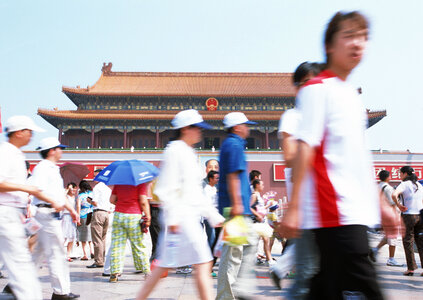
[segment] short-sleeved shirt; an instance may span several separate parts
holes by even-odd
[[[78,196],[78,200],[79,198],[81,208],[80,209],[80,218],[83,219],[87,218],[88,213],[92,212],[93,210],[93,205],[87,201],[89,196],[92,200],[93,198],[93,192],[91,191],[87,191],[82,193],[81,192]]]
[[[250,194],[251,196],[250,184],[248,178],[248,172],[246,158],[244,151],[247,142],[239,136],[235,134],[230,133],[222,144],[219,159],[219,174],[218,197],[218,205],[219,213],[223,214],[223,209],[226,207],[231,207],[231,201],[228,193],[227,180],[227,174],[238,172],[240,183],[242,203],[244,208],[244,215],[251,215],[252,213],[250,209]]]
[[[115,208],[115,212],[130,214],[141,214],[142,212],[139,201],[139,195],[143,195],[147,196],[147,190],[148,184],[144,183],[137,186],[123,185],[115,185],[113,189],[112,194],[117,196],[117,199]]]
[[[12,144],[8,142],[4,142],[0,144],[0,182],[7,182],[17,184],[26,184],[27,174],[25,162],[25,157],[22,151]],[[0,205],[12,206],[21,208],[25,207],[28,203],[28,194],[23,192],[17,191],[11,192],[0,192]]]
[[[412,181],[403,181],[395,190],[402,195],[404,202],[404,206],[407,207],[407,211],[401,213],[406,214],[412,214],[416,215],[419,214],[421,209],[423,209],[423,189],[422,185],[417,181],[415,185]]]
[[[39,162],[32,172],[32,176],[28,178],[28,183],[37,187],[47,196],[58,204],[60,205],[64,205],[66,200],[64,186],[62,177],[60,174],[60,168],[53,162],[44,158],[43,160]],[[32,205],[47,204],[43,200],[34,197],[32,201]]]
[[[295,138],[306,143],[314,149],[314,158],[310,170],[310,176],[306,176],[302,188],[303,229],[335,227],[347,225],[361,225],[374,226],[380,223],[380,208],[378,192],[372,168],[372,160],[365,138],[365,130],[367,126],[367,112],[359,96],[357,89],[329,70],[325,70],[309,81],[299,92],[297,96],[297,108],[302,118]]]
[[[392,206],[396,205],[394,201],[392,199],[392,194],[394,191],[393,187],[390,184],[386,182],[381,181],[379,184],[379,187],[380,189],[384,194],[386,198],[387,203]]]

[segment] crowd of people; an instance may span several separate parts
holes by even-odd
[[[144,274],[145,281],[135,299],[146,299],[163,276],[172,268],[185,275],[193,270],[199,299],[213,299],[212,278],[217,277],[216,300],[253,299],[257,289],[254,264],[265,263],[276,286],[281,288],[280,280],[293,270],[295,281],[287,293],[287,299],[377,299],[383,299],[373,263],[382,245],[389,244],[388,266],[401,266],[394,258],[401,218],[405,226],[403,242],[407,265],[406,276],[412,276],[417,268],[412,247],[415,240],[423,265],[423,189],[410,166],[401,167],[401,183],[394,190],[389,183],[389,171],[379,172],[380,183],[378,191],[372,172],[371,160],[364,138],[366,111],[361,102],[358,91],[346,80],[361,60],[366,48],[369,27],[367,19],[359,12],[339,13],[329,22],[325,35],[326,64],[304,63],[297,68],[293,79],[298,92],[295,109],[285,112],[281,120],[279,131],[286,167],[286,182],[289,205],[283,217],[276,213],[281,204],[263,199],[264,185],[259,169],[249,172],[245,149],[251,126],[256,124],[240,112],[229,112],[222,121],[227,135],[221,146],[218,159],[207,160],[204,174],[194,147],[202,138],[202,131],[212,128],[195,109],[178,112],[172,120],[176,138],[165,148],[159,176],[155,181],[136,185],[115,185],[111,188],[100,182],[70,182],[65,189],[58,165],[65,147],[55,138],[42,138],[39,149],[42,159],[28,180],[24,156],[20,148],[28,144],[34,131],[42,131],[30,118],[23,116],[10,117],[5,126],[8,141],[0,145],[0,259],[7,272],[9,282],[4,291],[13,294],[16,299],[42,299],[42,292],[36,268],[44,259],[48,264],[53,292],[52,299],[74,299],[80,296],[71,292],[69,265],[73,260],[73,244],[80,243],[83,253],[81,260],[95,259],[87,268],[103,268],[111,283],[117,283],[123,271],[126,243],[130,243],[136,272]],[[381,224],[386,235],[377,247],[369,248],[367,230]],[[236,218],[244,243],[228,242],[228,227]],[[22,215],[28,215],[28,201],[37,209],[29,223],[35,230],[29,235],[22,221]],[[272,257],[271,248],[275,239],[283,242],[284,251],[277,261]],[[34,249],[29,251],[28,235],[36,236]],[[151,256],[146,243],[147,234],[151,235],[152,247]],[[259,240],[262,240],[264,256],[258,254]],[[218,274],[212,271],[218,259]]]

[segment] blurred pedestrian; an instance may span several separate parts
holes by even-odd
[[[91,233],[92,241],[94,248],[94,263],[86,268],[102,268],[104,265],[105,250],[105,246],[107,230],[109,226],[109,216],[111,209],[110,197],[112,192],[110,188],[102,182],[97,182],[93,189],[93,198],[91,203],[93,206],[93,212],[91,224]],[[95,176],[96,175],[103,170],[102,169],[98,169],[94,171]]]
[[[161,216],[160,200],[154,192],[155,185],[158,179],[154,179],[149,185],[148,191],[148,199],[150,207],[151,223],[149,229],[151,239],[152,243],[152,252],[150,258],[150,262],[156,259],[158,254],[157,251],[157,247],[159,235],[161,231],[160,214]]]
[[[376,247],[371,249],[370,257],[373,262],[376,262],[378,252],[384,245],[389,244],[389,257],[386,264],[389,266],[405,266],[397,262],[394,257],[396,248],[397,240],[399,236],[399,232],[395,237],[389,238],[385,235]],[[394,189],[389,183],[390,179],[390,172],[386,170],[381,170],[378,175],[380,180],[379,186],[380,190],[388,204],[394,211],[396,216],[400,217],[399,213],[398,215],[399,210],[396,206],[396,203],[393,201],[392,196]]]
[[[292,298],[299,299],[305,298],[309,291],[311,278],[318,272],[318,251],[312,230],[302,229],[299,238],[291,239],[285,243],[283,254],[278,260],[276,265],[271,268],[271,277],[277,287],[281,289],[280,281],[286,274],[286,272],[295,269],[294,283],[290,288],[288,292]],[[292,171],[293,161],[298,149],[298,144],[296,136],[301,119],[301,115],[297,109],[293,108],[288,110],[283,113],[280,120],[278,132],[284,159],[286,165],[285,169],[286,187],[289,202],[292,189]],[[297,92],[311,79],[318,75],[322,70],[323,66],[317,63],[303,62],[296,68],[293,78],[293,82]],[[287,246],[294,247],[295,261],[289,257],[290,251],[284,253]]]
[[[325,35],[325,47],[327,59],[327,69],[306,83],[297,96],[297,106],[302,118],[296,136],[299,142],[293,166],[293,186],[288,211],[282,221],[281,234],[289,238],[298,237],[300,228],[313,229],[320,254],[320,272],[313,278],[309,298],[314,299],[343,299],[343,297],[365,297],[371,299],[383,299],[376,277],[376,272],[368,257],[368,245],[367,232],[368,226],[374,226],[379,222],[381,213],[388,236],[392,233],[392,229],[397,229],[392,212],[380,198],[374,180],[371,157],[366,144],[364,132],[367,126],[367,113],[359,97],[358,90],[347,82],[348,76],[360,62],[364,54],[368,36],[368,21],[360,12],[337,12],[329,22]]]
[[[163,273],[172,268],[188,265],[193,265],[195,269],[195,278],[200,299],[212,299],[210,272],[211,262],[213,258],[207,242],[207,237],[200,223],[201,217],[205,217],[212,226],[216,226],[224,220],[214,207],[204,199],[202,187],[203,174],[198,163],[198,158],[193,147],[201,141],[202,128],[210,130],[211,126],[204,122],[200,114],[195,110],[187,110],[178,112],[172,121],[173,128],[177,130],[177,139],[169,143],[165,151],[160,174],[155,189],[155,193],[159,198],[162,204],[163,214],[163,228],[160,239],[158,265],[137,296],[137,300],[146,299],[157,283]]]
[[[51,203],[48,203],[34,196],[33,203],[37,208],[35,218],[42,226],[37,233],[37,242],[33,254],[34,261],[41,265],[42,259],[46,259],[49,267],[51,284],[53,291],[51,300],[68,299],[76,299],[80,296],[70,292],[70,275],[63,246],[63,232],[59,213],[55,211]],[[63,207],[68,211],[74,222],[78,221],[79,217],[73,206],[68,202],[63,189],[64,184],[57,164],[62,156],[64,146],[55,137],[49,137],[41,140],[40,145],[37,149],[43,159],[37,165],[34,169],[29,181],[40,189],[47,195],[54,199],[56,204]]]
[[[29,299],[42,299],[42,293],[41,286],[38,280],[37,272],[32,260],[28,247],[27,238],[22,220],[23,212],[28,203],[28,194],[36,196],[50,202],[55,208],[59,208],[54,201],[43,194],[39,188],[32,186],[26,184],[27,174],[25,163],[25,157],[23,153],[20,149],[29,143],[31,139],[33,131],[44,131],[35,124],[29,117],[23,116],[13,116],[8,119],[5,124],[5,131],[8,141],[0,143],[0,255],[0,261],[4,266],[8,273],[8,290],[14,294],[15,298],[24,300]]]
[[[244,219],[249,229],[249,244],[244,246],[231,246],[227,244],[223,245],[218,274],[217,294],[216,299],[219,300],[240,298],[245,299],[252,299],[256,284],[256,277],[254,271],[254,265],[258,239],[254,231],[251,226],[252,224],[250,205],[250,197],[251,193],[246,156],[244,150],[246,146],[246,140],[250,132],[248,125],[252,125],[257,123],[248,120],[246,116],[240,112],[233,112],[225,115],[223,122],[228,133],[226,138],[222,144],[219,160],[220,164],[218,195],[219,212],[223,213],[225,209],[229,207],[231,216],[244,216]]]
[[[67,260],[72,263],[71,252],[72,254],[73,245],[77,238],[76,224],[73,220],[69,211],[66,208],[63,212],[62,221],[62,227],[65,243],[67,250]],[[76,209],[76,205],[77,185],[73,182],[69,182],[66,189],[66,194],[67,200],[72,208]]]
[[[421,266],[423,269],[423,221],[420,213],[423,209],[423,187],[418,181],[413,168],[409,166],[403,166],[400,170],[400,177],[402,181],[395,190],[392,195],[392,199],[396,204],[402,213],[402,217],[405,227],[405,234],[403,238],[403,244],[407,265],[407,270],[403,274],[406,276],[413,276],[417,266],[415,260],[414,250],[413,246],[415,241],[420,258]],[[399,201],[400,195],[403,201],[403,205]]]
[[[137,272],[143,272],[146,278],[150,273],[150,267],[149,258],[147,254],[147,248],[144,239],[144,232],[141,231],[140,221],[143,220],[146,229],[150,226],[151,217],[147,197],[149,183],[144,183],[137,186],[125,185],[116,185],[113,187],[112,194],[110,198],[110,202],[115,205],[115,210],[113,220],[112,238],[110,251],[111,255],[110,282],[117,282],[119,277],[123,270],[125,251],[127,240],[130,241],[134,264]]]
[[[254,223],[268,223],[266,218],[268,211],[268,207],[264,201],[263,197],[261,195],[264,190],[264,182],[260,179],[254,179],[252,182],[253,192],[251,196],[250,204],[250,208],[253,215],[252,217]],[[275,264],[275,261],[272,257],[270,249],[270,241],[269,237],[261,236],[263,237],[259,237],[263,240],[263,248],[265,256],[265,262],[267,266],[271,266],[271,265]]]
[[[94,252],[92,248],[92,244],[91,229],[90,224],[92,217],[93,206],[91,202],[93,198],[93,194],[91,185],[85,180],[82,180],[79,184],[79,192],[76,205],[78,214],[80,215],[80,220],[77,225],[78,236],[78,240],[81,244],[83,252],[83,257],[80,259],[85,261],[89,259],[87,253],[86,247],[88,243],[88,246],[91,259],[94,258]]]

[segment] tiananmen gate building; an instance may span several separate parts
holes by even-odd
[[[232,111],[241,111],[258,124],[251,127],[251,132],[247,142],[247,149],[279,149],[277,130],[281,114],[294,106],[296,90],[292,82],[292,73],[200,73],[116,72],[112,71],[112,63],[103,64],[101,76],[95,84],[86,88],[76,87],[63,87],[62,91],[77,106],[77,110],[38,109],[38,114],[59,130],[59,140],[73,148],[83,149],[94,148],[114,148],[157,149],[165,147],[168,142],[174,138],[170,122],[176,113],[185,109],[197,109],[206,121],[213,125],[215,129],[204,132],[203,141],[197,146],[203,149],[219,148],[225,136],[222,122],[224,115]],[[370,127],[386,116],[386,111],[368,111]]]

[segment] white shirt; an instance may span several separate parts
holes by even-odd
[[[109,187],[102,182],[98,182],[93,189],[93,201],[95,201],[97,206],[94,206],[93,210],[99,209],[107,211],[111,211],[111,207],[110,198],[112,191]]]
[[[216,186],[212,186],[208,184],[206,184],[203,191],[209,203],[212,203],[213,206],[217,208],[218,207],[217,196],[217,188]]]
[[[199,216],[199,221],[201,216],[205,217],[209,222],[213,226],[225,220],[217,211],[215,207],[210,203],[205,198],[202,188],[203,172],[201,168],[196,154],[193,148],[187,145],[184,141],[177,140],[169,143],[164,152],[164,158],[162,162],[161,169],[154,191],[162,204],[164,219],[167,226],[180,224],[187,218]]]
[[[364,131],[367,127],[367,114],[356,89],[347,82],[342,80],[327,69],[311,80],[299,92],[297,98],[297,108],[302,118],[296,137],[314,148],[315,155],[310,170],[310,175],[306,176],[302,191],[303,192],[302,203],[304,225],[305,229],[332,227],[355,224],[360,225],[374,226],[380,223],[380,206],[377,188],[372,171],[372,161],[365,139]]]
[[[290,109],[284,112],[281,117],[279,123],[279,127],[278,132],[280,133],[284,132],[291,135],[295,136],[298,130],[298,127],[301,120],[301,116],[299,112],[299,111],[294,108],[295,109]]]
[[[392,194],[394,191],[393,187],[389,184],[386,182],[381,181],[379,184],[379,187],[381,191],[383,191],[384,194],[389,205],[393,206],[396,205],[394,201],[392,199]]]
[[[22,151],[12,144],[8,142],[4,142],[0,144],[0,182],[7,182],[17,184],[26,184],[27,177],[27,173],[25,161],[25,157]],[[17,191],[11,192],[0,192],[0,205],[10,206],[24,208],[28,203],[28,194],[23,192]]]
[[[37,166],[33,169],[32,176],[28,179],[28,183],[37,186],[42,192],[60,205],[65,205],[66,197],[63,180],[60,174],[60,170],[58,166],[49,160],[44,159],[37,164]],[[47,203],[35,197],[33,199],[33,205]]]
[[[411,181],[403,181],[395,190],[402,195],[404,202],[404,206],[407,207],[407,211],[403,212],[403,214],[415,214],[413,215],[419,214],[421,209],[423,209],[423,189],[422,185],[418,182],[415,184]]]

